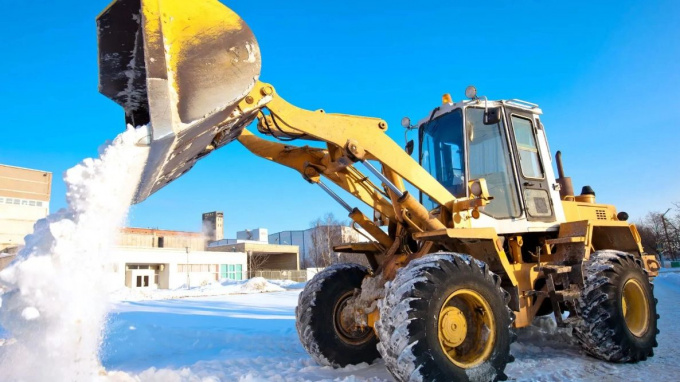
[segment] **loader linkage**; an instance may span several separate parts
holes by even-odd
[[[415,126],[405,119],[404,128],[418,131],[418,141],[403,148],[386,135],[388,125],[384,119],[301,109],[285,101],[272,85],[260,81],[260,53],[256,39],[244,21],[217,0],[115,0],[98,16],[99,91],[123,107],[127,124],[148,128],[150,153],[136,197],[138,203],[187,172],[203,157],[236,140],[255,155],[296,170],[305,181],[317,185],[346,210],[350,219],[370,240],[365,243],[337,243],[335,251],[364,254],[370,267],[338,263],[318,273],[302,292],[296,312],[298,333],[304,346],[318,363],[336,367],[384,358],[387,368],[397,380],[503,380],[515,329],[528,326],[536,316],[553,314],[559,326],[573,326],[583,348],[595,357],[620,362],[636,362],[650,356],[656,343],[656,305],[650,280],[658,274],[659,261],[643,252],[639,232],[614,206],[595,203],[595,192],[587,185],[578,196],[564,173],[560,152],[555,159],[560,176],[555,175],[539,106],[522,100],[489,101],[468,86],[465,101],[453,102],[450,95]],[[323,142],[324,148],[295,144],[302,141]],[[355,205],[343,198],[347,194],[362,203]],[[600,342],[604,332],[615,334]],[[417,145],[417,160],[410,154]],[[257,133],[248,128],[255,121]]]

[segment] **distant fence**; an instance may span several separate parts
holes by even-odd
[[[290,280],[298,282],[302,282],[307,281],[307,270],[258,270],[253,272],[249,272],[249,277],[262,277],[266,279],[277,280]]]

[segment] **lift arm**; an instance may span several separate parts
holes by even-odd
[[[383,119],[348,115],[326,113],[322,110],[314,111],[305,110],[292,105],[279,96],[271,85],[259,81],[243,102],[245,106],[266,101],[266,108],[271,113],[269,116],[259,115],[260,129],[279,137],[295,137],[326,142],[340,148],[347,157],[355,161],[375,160],[401,177],[442,205],[448,205],[456,199],[453,195],[425,170],[386,134],[387,124]]]
[[[214,150],[237,139],[254,154],[295,169],[308,181],[319,185],[348,211],[350,218],[373,236],[389,268],[407,256],[425,254],[427,247],[421,246],[416,250],[411,234],[444,229],[460,221],[458,211],[471,207],[470,200],[458,200],[386,134],[387,123],[382,119],[305,110],[292,105],[279,96],[272,85],[259,81],[260,59],[258,44],[249,28],[241,18],[216,0],[204,0],[187,5],[185,1],[115,0],[97,17],[99,48],[100,92],[124,107],[128,124],[148,130],[149,154],[135,198],[139,202],[189,171],[196,162]],[[371,220],[327,187],[321,179],[326,179],[348,192],[376,212]],[[323,142],[327,147],[322,149],[271,141],[252,134],[246,127],[256,120],[258,131],[282,141],[299,139]],[[406,181],[441,205],[438,215],[434,217],[403,185]],[[383,184],[376,185],[358,169],[358,162]],[[389,236],[378,227],[386,223],[391,227]]]
[[[451,205],[457,199],[414,160],[386,134],[387,124],[381,119],[305,110],[294,106],[282,99],[269,84],[258,82],[251,92],[241,102],[239,106],[244,111],[255,105],[262,105],[270,114],[258,113],[258,130],[280,139],[303,139],[326,142],[328,150],[290,146],[260,139],[246,129],[238,139],[254,154],[295,169],[308,181],[316,184],[321,174],[384,216],[399,221],[412,219],[415,226],[425,229],[436,229],[445,228],[441,222],[430,215],[425,208],[403,189],[402,178],[443,205]],[[383,184],[398,194],[388,200],[370,180],[353,165],[358,162],[364,163],[369,169],[373,168],[368,160],[380,162],[384,174],[390,174],[392,181],[383,176]],[[404,215],[403,209],[409,211],[408,215]]]

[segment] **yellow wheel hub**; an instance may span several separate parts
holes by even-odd
[[[461,368],[471,368],[487,360],[492,352],[496,338],[496,329],[492,311],[490,305],[482,295],[472,289],[459,289],[450,294],[441,308],[438,323],[438,338],[442,349],[452,363]]]
[[[646,296],[644,292],[643,287],[639,281],[634,279],[628,279],[624,285],[621,301],[622,311],[627,327],[632,334],[637,337],[641,337],[647,330],[649,326],[649,304]]]
[[[442,312],[442,317],[440,320],[440,325],[439,329],[441,334],[443,343],[450,347],[456,347],[463,343],[466,337],[467,331],[467,323],[462,311],[455,307],[446,307]]]

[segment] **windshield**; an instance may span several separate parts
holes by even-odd
[[[456,109],[424,124],[421,129],[420,164],[450,192],[456,197],[465,197],[467,188],[465,178],[465,155],[462,110]],[[422,194],[422,202],[428,209],[432,209],[439,204],[430,198],[426,194]]]

